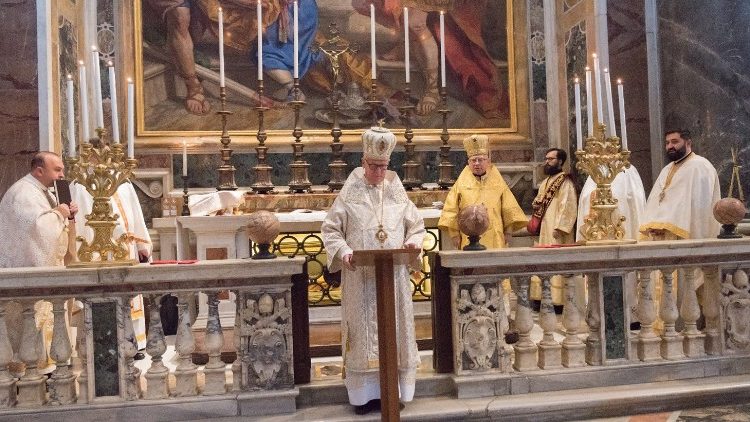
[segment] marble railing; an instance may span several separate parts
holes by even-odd
[[[441,251],[434,257],[433,312],[434,361],[437,372],[453,373],[459,397],[497,394],[497,386],[487,382],[487,375],[509,376],[585,370],[607,367],[663,363],[750,355],[750,282],[750,239],[658,242],[611,246],[582,246],[550,249],[538,248],[518,248],[477,252]],[[559,322],[552,302],[551,281],[559,277],[564,287],[564,309]],[[537,315],[532,309],[528,291],[535,281],[542,285],[541,305]],[[513,313],[503,299],[503,280],[509,280],[517,299]],[[518,333],[519,340],[510,346],[503,338],[509,327]],[[636,303],[625,294],[628,288],[637,289]],[[640,329],[631,329],[631,307],[634,320],[640,322]]]
[[[192,264],[152,265],[90,269],[35,268],[0,269],[0,420],[46,409],[85,409],[94,411],[103,404],[137,401],[194,410],[206,405],[206,396],[213,396],[210,406],[218,415],[255,414],[289,412],[295,410],[295,372],[309,378],[310,365],[305,350],[297,351],[292,340],[293,326],[307,326],[306,281],[303,258],[262,261],[246,260],[205,261]],[[146,353],[150,361],[143,374],[134,363],[136,351],[130,301],[138,293],[149,299]],[[218,295],[228,289],[236,299],[237,312],[232,333],[236,360],[230,366],[221,361],[221,352],[225,339],[218,312]],[[205,329],[205,345],[209,358],[204,366],[196,366],[192,359],[195,343],[192,330],[194,297],[199,291],[208,295],[208,322]],[[167,346],[160,315],[160,298],[167,293],[177,296],[179,320],[174,345],[177,358],[166,365],[163,359]],[[81,413],[89,420],[109,418],[106,408],[98,413]],[[54,369],[47,378],[41,370],[49,365]],[[81,318],[70,315],[79,307],[82,302]],[[293,303],[302,304],[303,310],[292,312]],[[304,336],[297,348],[308,348]],[[71,343],[71,332],[78,340]]]

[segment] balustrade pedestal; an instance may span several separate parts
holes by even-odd
[[[147,387],[145,395],[145,399],[164,399],[169,397],[169,388],[168,381],[169,369],[164,365],[162,356],[166,351],[166,344],[160,312],[162,295],[150,295],[148,340],[146,350],[152,361],[151,365],[144,376],[147,382]]]
[[[218,304],[219,306],[218,292],[211,292],[206,294],[208,295],[208,320],[207,320],[205,341],[209,356],[209,360],[204,369],[205,383],[203,391],[203,395],[214,395],[226,393],[226,376],[225,372],[226,366],[221,360],[221,351],[223,344],[223,335],[219,317]]]
[[[64,299],[53,299],[53,306],[54,324],[50,356],[56,361],[56,367],[50,379],[47,380],[50,403],[57,405],[64,405],[76,402],[75,376],[71,372],[67,363],[72,354],[72,349],[65,320],[65,316]]]
[[[8,365],[11,361],[13,357],[13,351],[9,339],[5,317],[6,313],[6,303],[0,302],[0,408],[15,406],[16,400],[16,379],[9,374]]]
[[[569,368],[585,366],[585,345],[580,339],[577,334],[580,324],[580,314],[576,303],[575,284],[575,279],[573,275],[565,276],[566,300],[563,312],[563,323],[566,330],[566,337],[562,344],[562,365]]]
[[[28,300],[23,302],[23,326],[21,348],[19,355],[20,359],[27,366],[24,374],[17,383],[18,390],[17,399],[17,407],[37,407],[47,403],[45,383],[45,377],[39,374],[37,365],[44,348],[42,333],[36,328],[35,317],[34,300]]]
[[[195,396],[197,393],[197,367],[192,361],[192,353],[195,348],[195,343],[190,324],[190,314],[188,308],[191,295],[188,293],[178,294],[178,307],[179,317],[175,348],[179,356],[179,363],[174,372],[176,380],[176,387],[173,393],[176,397]]]
[[[543,338],[538,347],[538,367],[542,369],[562,368],[561,353],[561,346],[554,338],[553,333],[557,326],[557,319],[554,310],[551,293],[551,278],[545,277],[542,284],[542,296],[540,312],[540,324],[544,332]]]
[[[660,349],[661,339],[654,330],[653,325],[656,319],[656,309],[653,294],[653,285],[651,277],[651,271],[640,271],[638,276],[639,278],[639,288],[638,315],[640,320],[641,328],[638,334],[637,349],[638,359],[645,362],[658,360],[662,359]]]
[[[519,341],[513,345],[515,356],[513,367],[516,371],[528,371],[538,369],[537,362],[537,347],[530,337],[531,331],[534,325],[532,313],[529,302],[529,287],[530,281],[528,277],[522,277],[519,283],[518,299],[515,320],[515,327],[519,333]]]
[[[661,357],[668,360],[675,360],[684,358],[682,342],[682,336],[675,331],[675,323],[679,315],[673,294],[673,280],[672,269],[662,270],[663,280],[663,287],[661,295],[660,316],[664,324],[664,331],[662,335],[661,350]]]

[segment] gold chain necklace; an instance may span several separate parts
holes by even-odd
[[[384,192],[385,178],[382,182],[381,189],[380,202],[381,206],[380,215],[378,219],[379,224],[378,225],[378,230],[375,235],[375,237],[380,243],[382,249],[384,246],[384,244],[388,237],[388,235],[383,228],[384,204]]]

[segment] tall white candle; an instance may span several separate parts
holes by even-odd
[[[622,80],[618,78],[617,82],[618,86],[619,114],[620,118],[620,128],[621,134],[622,150],[628,150],[627,139],[626,122],[626,118],[624,104],[624,90]]]
[[[440,11],[440,50],[441,80],[441,87],[446,87],[446,76],[445,53],[445,30],[444,11]]]
[[[405,6],[403,10],[404,14],[404,31],[405,63],[405,81],[407,84],[410,83],[410,52],[409,29],[409,9]]]
[[[612,88],[610,74],[606,67],[604,70],[606,89],[608,113],[608,122],[609,132],[610,136],[616,136],[616,131],[614,115],[613,102]]]
[[[116,85],[115,70],[114,66],[112,62],[108,62],[109,80],[110,89],[111,109],[112,131],[112,139],[113,143],[120,143],[119,121],[117,103],[117,94]]]
[[[375,6],[371,2],[370,7],[370,29],[371,59],[371,76],[373,79],[377,79],[376,66],[376,54],[375,31]]]
[[[182,145],[182,174],[185,178],[188,175],[188,171],[187,152],[186,142],[187,141],[183,140]]]
[[[132,79],[128,78],[127,91],[127,137],[128,143],[127,148],[128,158],[134,158],[134,144],[135,140],[134,131],[135,133],[134,126],[135,128],[134,119],[134,84]]]
[[[103,115],[102,92],[101,84],[100,65],[100,58],[99,53],[96,47],[92,47],[92,71],[94,80],[95,92],[94,94],[95,102],[96,122],[97,128],[104,128]]]
[[[258,65],[258,80],[261,81],[263,80],[263,67],[262,44],[263,31],[262,16],[262,11],[261,2],[262,1],[258,0],[257,5],[257,28],[258,26],[257,35],[257,43]]]
[[[295,0],[293,4],[294,38],[293,40],[294,44],[294,69],[293,78],[299,78],[299,15],[298,2],[299,1]]]
[[[74,87],[72,75],[68,74],[66,84],[67,109],[68,131],[68,156],[71,157],[75,156],[75,120],[74,97]]]
[[[575,110],[576,122],[576,134],[577,150],[583,150],[582,129],[581,114],[580,85],[579,78],[576,77],[574,81]]]
[[[584,69],[586,70],[586,91],[587,113],[587,137],[594,137],[593,124],[593,109],[592,104],[593,98],[591,79],[591,70],[588,66]]]
[[[79,99],[81,111],[82,124],[81,125],[83,142],[87,142],[90,138],[89,117],[87,90],[86,69],[83,61],[79,61]]]
[[[225,78],[224,55],[224,32],[223,13],[223,9],[219,6],[218,13],[218,23],[219,29],[218,28],[219,43],[219,56],[220,78],[220,87],[225,87]]]
[[[596,103],[597,111],[597,122],[603,123],[603,106],[602,95],[601,88],[602,90],[601,76],[598,57],[595,53],[593,54],[594,66],[595,87],[597,104]]]

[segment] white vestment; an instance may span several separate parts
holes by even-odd
[[[139,250],[150,256],[152,248],[151,239],[144,218],[140,203],[132,183],[127,182],[120,185],[115,193],[109,200],[114,213],[118,215],[117,225],[115,227],[113,236],[116,240],[123,234],[127,234],[130,240],[129,244],[130,258],[139,261]],[[92,229],[86,225],[86,216],[92,212],[93,198],[83,186],[77,183],[73,183],[70,188],[73,201],[79,205],[79,216],[76,220],[76,227],[78,235],[86,238],[88,242],[92,241],[94,234]],[[140,294],[131,299],[131,315],[138,349],[145,349],[147,340],[146,336],[145,317],[143,299]]]
[[[344,363],[344,376],[350,403],[354,405],[365,405],[368,401],[380,398],[380,386],[379,379],[376,292],[375,268],[358,266],[354,272],[342,268],[342,257],[356,250],[402,248],[404,244],[411,243],[421,247],[425,233],[424,223],[415,206],[409,199],[396,173],[388,171],[383,185],[368,185],[364,177],[364,169],[360,167],[352,171],[322,225],[321,230],[331,272],[342,270],[341,288],[342,292],[341,309],[342,315],[342,351]],[[396,305],[396,331],[398,350],[399,384],[401,401],[406,402],[413,400],[416,370],[420,362],[416,343],[410,275],[407,266],[399,265],[394,270]],[[388,236],[383,246],[376,238],[380,223]]]

